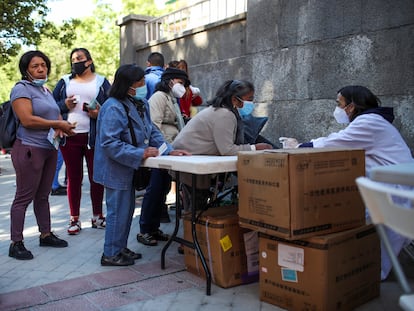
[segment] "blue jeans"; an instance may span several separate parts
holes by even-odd
[[[60,148],[58,150],[57,160],[56,169],[52,185],[52,190],[56,190],[57,189],[61,186],[59,182],[59,173],[64,161],[63,158]]]
[[[106,192],[106,210],[107,208],[105,233],[104,252],[104,256],[115,256],[119,254],[123,248],[127,247],[128,236],[129,236],[135,205],[135,190],[132,188],[125,190],[118,190],[109,188],[105,188]]]
[[[152,169],[150,182],[145,192],[142,204],[141,210],[140,221],[140,231],[142,234],[147,233],[151,233],[159,229],[160,224],[160,220],[162,208],[165,204],[166,198],[171,188],[171,184],[172,178],[169,174],[167,170],[159,169]]]

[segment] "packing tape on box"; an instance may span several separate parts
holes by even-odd
[[[211,274],[213,283],[216,283],[214,275],[214,271],[212,259],[211,249],[210,245],[208,225],[209,225],[209,220],[207,217],[205,226],[206,236],[207,248],[208,252],[209,264],[210,267],[209,267]]]

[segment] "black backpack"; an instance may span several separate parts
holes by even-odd
[[[16,135],[18,124],[18,122],[14,115],[11,103],[10,101],[5,101],[0,107],[0,147],[6,149],[11,149],[16,139]]]

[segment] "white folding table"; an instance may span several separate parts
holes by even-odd
[[[206,175],[218,173],[233,172],[237,172],[237,156],[215,156],[193,155],[191,156],[160,156],[147,158],[142,165],[145,167],[170,170],[175,172],[177,185],[180,185],[180,173],[188,173],[192,175],[191,218],[191,225],[193,242],[192,242],[176,236],[180,226],[181,210],[179,195],[179,191],[176,191],[176,217],[174,230],[165,246],[163,248],[161,254],[161,268],[165,270],[165,253],[173,241],[181,243],[191,248],[195,249],[201,260],[203,268],[205,272],[207,285],[206,290],[207,295],[211,295],[211,273],[206,262],[198,241],[196,233],[196,185],[197,175]]]

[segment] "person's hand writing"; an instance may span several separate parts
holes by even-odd
[[[150,157],[154,157],[158,156],[159,153],[158,148],[154,147],[147,147],[144,151],[143,158],[144,160]]]
[[[178,150],[172,150],[169,154],[169,155],[176,156],[189,156],[192,154],[185,150],[180,150],[176,149]]]
[[[273,149],[272,145],[265,143],[257,143],[259,144],[255,144],[256,150],[262,150],[269,149]]]

